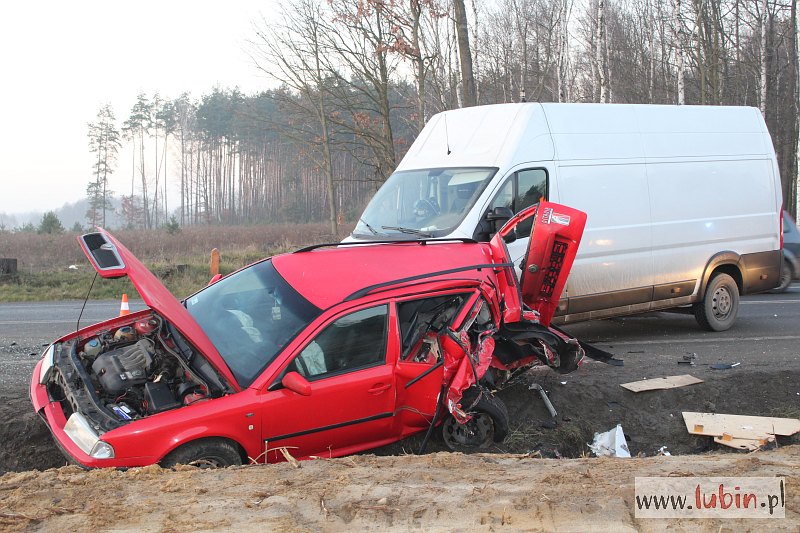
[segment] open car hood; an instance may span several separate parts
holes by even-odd
[[[109,233],[99,227],[99,232],[86,234],[78,237],[81,248],[99,275],[105,278],[116,278],[128,276],[147,306],[157,312],[170,323],[193,345],[202,353],[219,374],[224,377],[230,387],[237,391],[242,390],[230,370],[207,335],[185,308],[147,268],[126,248]]]
[[[521,277],[518,285],[512,269],[507,269],[505,277],[501,280],[506,286],[500,288],[504,293],[507,311],[504,317],[506,322],[512,322],[519,312],[520,301],[538,313],[540,323],[549,326],[556,310],[579,246],[588,216],[582,211],[556,203],[544,201],[521,211],[509,220],[493,238],[490,244],[495,254],[505,254],[505,262],[511,262],[504,239],[522,222],[535,216],[528,250],[523,261]]]

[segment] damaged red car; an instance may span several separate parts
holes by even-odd
[[[99,275],[110,278],[128,276],[149,308],[82,329],[52,343],[36,367],[30,389],[33,406],[49,427],[57,444],[71,461],[87,467],[133,467],[158,463],[165,467],[181,463],[214,466],[340,456],[384,445],[420,432],[441,431],[449,446],[485,446],[506,436],[509,414],[494,393],[512,376],[535,365],[548,365],[564,373],[575,369],[590,348],[549,325],[584,230],[585,213],[552,203],[541,203],[514,216],[490,242],[424,240],[362,245],[320,245],[265,259],[218,280],[183,301],[176,300],[149,270],[110,234],[102,230],[79,237],[80,244]],[[536,217],[521,280],[517,280],[505,244],[521,221]],[[601,359],[609,356],[597,350],[588,354]]]

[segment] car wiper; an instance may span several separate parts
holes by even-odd
[[[368,223],[362,218],[359,218],[359,221],[363,223],[370,232],[374,235],[386,235],[383,233],[379,232],[376,230]]]
[[[432,238],[434,234],[427,232],[411,228],[402,227],[396,226],[382,226],[382,229],[387,230],[399,231],[399,232],[407,234],[411,234],[424,237]]]

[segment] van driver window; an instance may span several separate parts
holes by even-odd
[[[515,214],[525,208],[537,203],[542,199],[547,199],[547,172],[543,169],[527,169],[517,172],[506,181],[490,206],[490,210],[496,207],[509,207]],[[522,237],[529,237],[532,226],[532,220],[528,220],[517,226],[517,236]]]

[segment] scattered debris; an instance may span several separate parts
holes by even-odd
[[[552,418],[554,419],[557,417],[557,413],[549,398],[543,388],[538,384],[534,383],[529,386],[529,390],[537,390],[544,403]]]
[[[17,342],[11,342],[10,345],[12,347],[17,345]]]
[[[713,369],[720,370],[730,369],[738,366],[740,365],[739,361],[734,363],[716,363],[711,365],[712,370]]]
[[[651,390],[668,389],[676,388],[704,382],[703,380],[687,374],[659,378],[649,379],[633,382],[621,384],[620,386],[633,392],[639,392]]]
[[[595,433],[593,442],[588,445],[591,450],[596,456],[631,457],[624,433],[619,423],[616,427],[603,433]]]
[[[800,432],[800,419],[735,415],[707,413],[682,412],[687,429],[690,434],[709,436],[713,437],[716,443],[743,450],[755,450],[774,440],[776,435],[787,436]]]
[[[667,451],[667,446],[661,446],[658,450],[656,454],[658,456],[671,456],[671,452]]]
[[[543,421],[539,426],[545,429],[556,429],[558,424],[557,420],[553,419]]]
[[[695,366],[695,360],[697,356],[696,353],[688,353],[687,351],[687,355],[682,356],[682,359],[678,361],[678,364],[683,364],[691,366]]]

